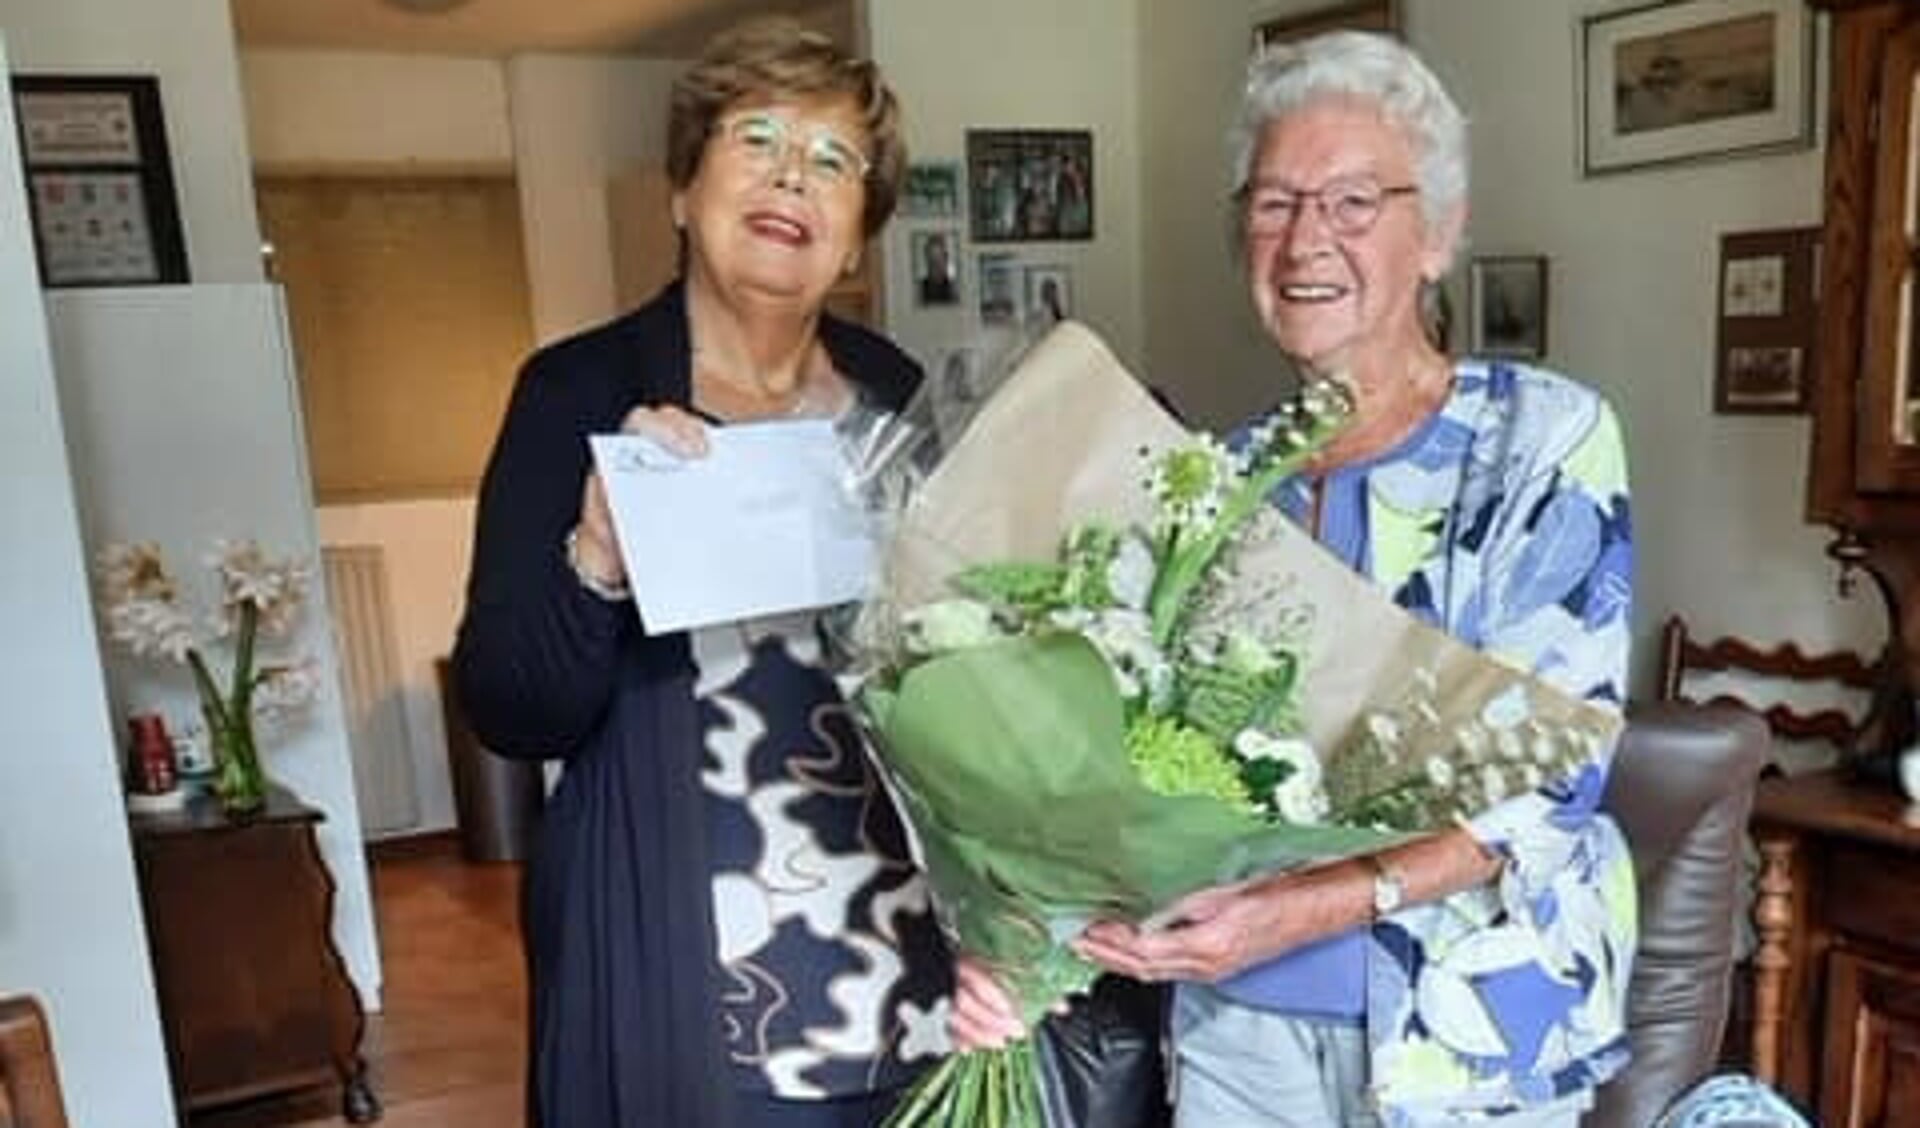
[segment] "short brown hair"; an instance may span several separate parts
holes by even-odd
[[[717,120],[744,100],[793,98],[846,97],[863,119],[871,148],[863,217],[864,233],[871,238],[894,212],[906,163],[897,98],[873,62],[844,52],[829,36],[809,30],[790,18],[766,18],[748,21],[714,37],[696,63],[673,85],[668,126],[667,171],[673,187],[684,188],[694,179]]]

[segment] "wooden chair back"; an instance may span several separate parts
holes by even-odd
[[[1692,636],[1680,615],[1667,618],[1662,629],[1659,697],[1663,700],[1736,705],[1760,715],[1777,738],[1792,740],[1824,740],[1833,743],[1844,754],[1853,750],[1871,717],[1856,717],[1838,707],[1810,709],[1783,702],[1757,703],[1726,691],[1705,699],[1688,696],[1685,685],[1689,676],[1721,673],[1805,683],[1826,683],[1845,691],[1855,691],[1871,701],[1878,683],[1875,669],[1853,651],[1836,651],[1807,655],[1791,642],[1765,649],[1738,638],[1724,637],[1703,643]]]
[[[68,1128],[47,1022],[40,1006],[30,998],[0,998],[0,1128]]]

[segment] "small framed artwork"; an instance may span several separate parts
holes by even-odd
[[[975,281],[978,318],[985,326],[1004,326],[1013,324],[1018,320],[1021,308],[1019,264],[1015,255],[1003,252],[978,254]]]
[[[47,287],[101,286],[182,283],[189,281],[184,237],[179,215],[157,80],[148,76],[14,76],[12,87],[41,281]]]
[[[1813,46],[1812,15],[1802,0],[1684,0],[1586,16],[1581,22],[1582,171],[1589,176],[1650,165],[1806,147],[1812,143]]]
[[[910,236],[914,299],[915,305],[923,307],[956,306],[962,301],[959,271],[959,230],[955,228],[934,228],[911,231]]]
[[[1254,25],[1252,34],[1253,48],[1257,51],[1276,44],[1299,40],[1335,30],[1360,30],[1398,34],[1400,27],[1399,0],[1360,0],[1360,2],[1341,2],[1304,13],[1279,14],[1258,20]]]
[[[1028,324],[1044,329],[1073,316],[1073,299],[1071,270],[1063,265],[1033,265],[1026,268],[1024,273],[1025,319]]]
[[[1545,256],[1475,256],[1469,267],[1469,350],[1476,355],[1533,359],[1543,357],[1547,352],[1548,265]]]
[[[1094,177],[1091,132],[1086,130],[971,130],[967,132],[968,197],[971,213],[971,234],[974,242],[1091,241],[1094,233]]]
[[[956,218],[960,215],[961,167],[955,162],[910,163],[906,171],[901,198],[901,215],[907,218]]]
[[[1714,407],[1721,414],[1774,414],[1803,412],[1808,408],[1817,355],[1815,337],[1819,321],[1818,268],[1821,228],[1810,227],[1724,234],[1721,238]]]

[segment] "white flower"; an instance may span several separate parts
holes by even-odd
[[[1480,721],[1492,729],[1510,729],[1524,722],[1531,713],[1524,686],[1516,682],[1486,702],[1481,711]]]
[[[1150,703],[1160,703],[1172,692],[1174,673],[1172,667],[1153,639],[1151,621],[1145,613],[1129,609],[1111,609],[1089,614],[1055,614],[1055,622],[1078,629],[1105,659],[1113,672],[1123,698],[1131,699],[1145,693]]]
[[[1531,741],[1532,760],[1540,766],[1550,766],[1557,762],[1558,754],[1552,734],[1546,730],[1535,731]]]
[[[196,642],[190,617],[171,602],[157,599],[133,599],[112,604],[107,608],[106,615],[109,636],[137,657],[162,656],[177,663],[184,663]]]
[[[1504,773],[1498,766],[1488,765],[1481,770],[1480,781],[1486,801],[1491,805],[1503,801],[1508,795],[1508,784]]]
[[[1329,807],[1325,794],[1318,785],[1318,774],[1316,770],[1310,779],[1307,773],[1295,773],[1277,787],[1274,793],[1274,801],[1279,814],[1283,819],[1291,823],[1306,825],[1319,823],[1326,817]]]
[[[1425,762],[1424,769],[1426,777],[1434,787],[1444,790],[1452,785],[1455,777],[1453,765],[1442,756],[1429,756]]]
[[[1494,733],[1494,744],[1500,758],[1509,761],[1519,761],[1526,758],[1527,750],[1517,731],[1511,728],[1501,728]]]
[[[901,620],[909,650],[925,655],[936,655],[988,644],[1003,636],[994,623],[991,607],[978,601],[966,599],[948,599],[921,606],[905,613]]]
[[[166,571],[158,546],[151,541],[134,544],[114,544],[103,550],[98,561],[98,570],[104,595],[111,604],[133,600],[149,600],[172,603],[176,595],[173,583]]]
[[[1376,742],[1384,748],[1396,748],[1401,740],[1401,730],[1396,720],[1386,713],[1371,713],[1367,716],[1366,723],[1369,732]]]
[[[236,619],[242,604],[251,603],[257,608],[259,630],[269,635],[284,635],[289,633],[305,595],[309,579],[309,572],[292,558],[278,559],[269,557],[256,542],[249,540],[230,542],[216,541],[216,555],[207,561],[220,574],[224,606],[230,622]]]
[[[1474,762],[1485,759],[1488,751],[1488,744],[1485,731],[1480,725],[1475,723],[1461,726],[1455,730],[1455,742],[1468,762]]]
[[[1317,781],[1320,771],[1318,756],[1308,741],[1297,737],[1277,737],[1255,729],[1246,729],[1235,735],[1232,748],[1243,758],[1251,761],[1271,760],[1287,763],[1293,767],[1295,774],[1311,774]]]
[[[1544,774],[1539,767],[1531,763],[1522,765],[1521,778],[1524,788],[1529,791],[1538,790],[1545,782]]]
[[[321,682],[318,664],[311,657],[297,662],[263,669],[252,699],[252,708],[257,717],[270,723],[283,724],[291,713],[310,704],[317,698]]]
[[[1150,547],[1136,534],[1131,532],[1121,538],[1115,557],[1108,566],[1107,581],[1110,592],[1121,606],[1136,610],[1145,609],[1155,577],[1155,564]]]

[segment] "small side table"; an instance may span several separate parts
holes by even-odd
[[[330,934],[335,887],[319,853],[315,827],[325,816],[275,788],[263,812],[241,820],[229,819],[212,800],[195,801],[183,812],[133,817],[132,836],[174,1089],[181,1107],[188,1111],[329,1083],[343,1086],[343,1115],[352,1124],[369,1123],[382,1115],[359,1050],[365,1027],[364,1010]]]

